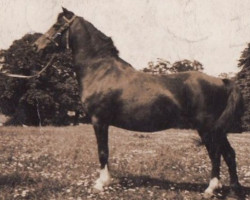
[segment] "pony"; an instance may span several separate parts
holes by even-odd
[[[85,19],[64,8],[62,12],[58,14],[56,23],[43,35],[34,43],[34,49],[38,52],[43,52],[49,49],[56,51],[60,51],[66,48],[71,48],[76,76],[79,83],[81,98],[85,111],[91,120],[94,130],[97,142],[98,151],[100,166],[100,172],[99,177],[96,181],[94,187],[95,191],[103,191],[104,187],[110,184],[111,180],[108,164],[109,151],[108,140],[108,129],[110,125],[125,129],[134,131],[151,132],[163,130],[171,128],[196,129],[207,150],[212,166],[210,183],[205,191],[205,196],[209,197],[213,196],[215,190],[222,187],[220,180],[220,161],[222,155],[227,165],[230,176],[230,186],[233,191],[238,194],[241,190],[241,186],[238,180],[235,153],[227,138],[227,133],[236,127],[242,113],[242,98],[240,92],[232,81],[213,77],[200,72],[185,72],[168,75],[150,75],[136,70],[128,63],[119,57],[119,53],[112,40]]]

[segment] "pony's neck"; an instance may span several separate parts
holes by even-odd
[[[76,65],[82,64],[83,65],[87,63],[91,63],[91,60],[94,60],[102,58],[111,57],[118,57],[118,51],[114,45],[112,39],[106,36],[100,31],[90,23],[82,18],[78,18],[78,22],[74,24],[71,30],[71,43],[72,51],[74,56],[74,60]]]
[[[83,63],[90,59],[91,57],[91,51],[92,53],[91,44],[90,46],[91,39],[90,35],[84,26],[84,25],[79,18],[79,21],[76,26],[75,24],[74,30],[71,30],[71,36],[70,40],[73,56],[73,57],[75,64]]]

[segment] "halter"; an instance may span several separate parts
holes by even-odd
[[[65,22],[58,30],[53,36],[49,36],[48,33],[46,33],[44,34],[47,39],[57,46],[59,46],[59,45],[55,40],[56,37],[66,30],[68,30],[68,29],[73,22],[77,16],[75,14],[71,19],[67,19],[64,15],[63,18],[63,19]],[[69,31],[67,31],[66,35],[66,39],[67,45],[66,43],[66,48],[69,49]]]
[[[64,31],[68,29],[75,19],[76,17],[76,15],[73,15],[71,19],[67,19],[64,15],[63,18],[65,22],[58,30],[53,36],[50,36],[46,33],[44,34],[46,38],[56,45],[56,46],[60,46],[59,45],[55,40],[56,37]],[[0,75],[2,75],[15,78],[19,78],[28,79],[38,77],[50,66],[51,66],[53,59],[54,61],[55,56],[54,53],[53,55],[45,67],[37,73],[33,75],[27,76],[26,75],[14,74],[4,72],[0,72]],[[67,43],[66,46],[68,50],[69,48],[69,32],[68,30],[66,34],[66,39]]]

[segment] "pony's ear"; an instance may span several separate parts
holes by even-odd
[[[62,7],[63,12],[64,16],[68,17],[66,18],[71,18],[73,15],[74,17],[74,13],[66,9],[67,8]]]
[[[65,14],[69,12],[66,8],[62,7],[63,13]]]

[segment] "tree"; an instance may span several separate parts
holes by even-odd
[[[68,111],[73,111],[82,112],[82,108],[79,95],[78,85],[73,68],[71,52],[69,51],[55,54],[54,62],[38,77],[30,79],[24,79],[12,78],[4,76],[0,76],[0,108],[3,114],[11,116],[11,120],[7,123],[12,124],[45,125],[52,124],[61,125],[69,123]],[[14,41],[10,48],[0,52],[0,57],[4,61],[2,65],[1,72],[5,72],[26,75],[34,74],[43,68],[47,64],[53,54],[48,52],[45,56],[41,57],[32,50],[31,45],[41,34],[36,33],[34,34],[28,34],[19,40]]]
[[[161,59],[162,58],[157,58],[156,64],[152,61],[151,60],[148,64],[148,67],[144,68],[142,71],[146,73],[157,74],[167,74],[171,73],[171,63],[169,61]]]
[[[160,58],[158,58],[156,63],[155,65],[152,61],[148,63],[148,67],[144,68],[142,71],[146,73],[157,74],[171,74],[179,72],[190,71],[202,71],[203,69],[203,65],[199,62],[195,60],[194,61],[184,60],[178,61],[171,65],[172,64],[168,61]]]
[[[235,79],[237,74],[233,72],[227,72],[229,73],[222,72],[224,73],[221,73],[217,76],[220,78],[225,79],[229,79],[234,80]]]
[[[244,113],[241,119],[242,123],[242,129],[245,131],[250,131],[250,42],[247,47],[244,50],[239,60],[238,67],[241,68],[241,71],[237,74],[236,79],[236,83],[238,86],[242,94],[244,102]]]
[[[202,64],[198,61],[194,60],[195,61],[191,61],[189,60],[185,59],[180,61],[175,62],[172,66],[172,70],[175,72],[193,71],[202,71],[204,69]]]

